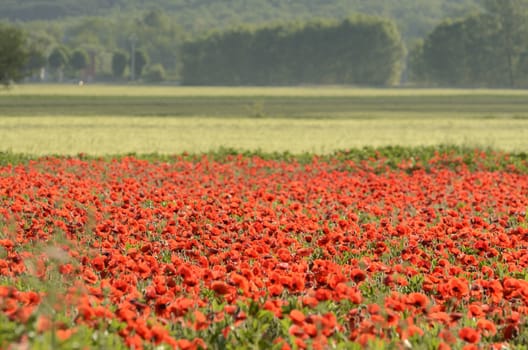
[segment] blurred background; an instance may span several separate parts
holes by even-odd
[[[264,85],[347,84],[362,86],[491,87],[521,88],[528,86],[528,48],[527,1],[520,0],[250,0],[2,0],[0,6],[0,58],[0,72],[3,82],[18,80],[29,82],[133,82],[193,85]]]

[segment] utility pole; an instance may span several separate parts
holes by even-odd
[[[135,79],[135,48],[137,40],[137,37],[134,32],[129,38],[129,39],[131,46],[131,57],[130,55],[131,61],[131,68],[130,77],[131,81],[134,81]]]

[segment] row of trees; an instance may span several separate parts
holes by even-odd
[[[418,43],[411,51],[409,58],[409,65],[412,81],[426,85],[481,87],[528,87],[528,0],[488,0],[484,2],[485,11],[457,20],[445,21],[434,29],[423,41]]]
[[[318,84],[392,85],[401,82],[425,86],[482,87],[528,88],[528,0],[483,0],[481,10],[463,18],[455,20],[447,20],[438,25],[430,34],[411,49],[402,76],[403,49],[399,35],[393,24],[386,20],[361,16],[340,22],[314,22],[302,25],[266,27],[258,29],[241,28],[213,34],[184,44],[182,78],[184,84],[209,85],[236,85],[255,84],[259,85]]]
[[[112,62],[117,51],[123,53],[130,57],[132,51],[142,51],[148,62],[144,70],[145,74],[153,70],[161,71],[171,79],[177,79],[179,68],[179,51],[181,44],[183,32],[172,19],[159,10],[151,10],[132,16],[112,17],[108,18],[102,17],[79,18],[74,20],[19,23],[15,24],[27,33],[29,43],[47,56],[57,47],[63,47],[71,51],[79,48],[85,50],[95,62],[93,67],[98,80],[105,80],[120,79],[120,75],[115,75]],[[130,63],[124,74],[140,78],[141,74],[130,74]]]
[[[56,47],[47,55],[36,47],[24,32],[18,28],[0,23],[0,84],[6,85],[12,82],[27,77],[37,80],[42,80],[45,73],[49,70],[55,80],[60,82],[65,78],[71,79],[92,80],[95,74],[95,53],[81,48],[70,50],[63,46]],[[162,81],[165,77],[165,71],[160,64],[151,65],[144,73],[149,58],[143,50],[135,50],[133,59],[124,51],[116,51],[112,56],[111,66],[114,79],[119,80],[124,78],[127,71],[130,77],[142,78],[146,81],[153,82]]]
[[[25,67],[25,69],[32,77],[39,76],[44,73],[44,68],[49,67],[54,73],[58,81],[62,81],[66,70],[69,76],[79,75],[88,68],[90,60],[89,54],[85,50],[77,49],[70,53],[64,47],[56,47],[47,58],[43,52],[35,51],[30,51],[28,61]],[[90,73],[86,72],[84,75]]]
[[[53,79],[60,82],[65,78],[72,78],[84,80],[91,80],[95,78],[95,52],[79,48],[71,50],[63,46],[59,46],[54,48],[47,57],[43,52],[35,50],[29,50],[27,54],[27,60],[21,71],[26,73],[35,80],[43,80],[42,74],[47,70],[53,75]],[[148,61],[148,57],[144,51],[140,50],[135,50],[133,64],[132,60],[126,52],[120,51],[113,52],[111,64],[112,70],[112,75],[115,80],[121,80],[125,78],[125,73],[128,72],[130,80],[134,77],[140,78]],[[157,80],[162,80],[164,73],[163,68],[156,69],[161,72],[161,77]],[[152,76],[149,72],[147,79]],[[134,74],[131,73],[133,68]]]
[[[399,33],[393,22],[380,18],[358,15],[340,22],[332,21],[320,21],[287,27],[283,25],[253,29],[247,27],[213,34],[200,39],[188,42],[183,45],[183,68],[181,74],[183,83],[193,85],[280,85],[305,83],[316,84],[392,85],[399,82],[404,54],[404,46]]]
[[[166,75],[164,67],[160,64],[154,64],[147,67],[149,60],[148,56],[144,50],[134,50],[134,58],[130,57],[125,51],[116,51],[112,56],[111,64],[112,74],[115,79],[122,79],[125,75],[126,71],[128,70],[130,79],[133,80],[141,77],[146,82],[160,82],[166,79]]]
[[[31,59],[31,57],[36,57],[30,55],[31,66],[29,68],[34,72],[48,66],[55,74],[58,81],[62,81],[65,70],[70,77],[81,74],[80,78],[91,80],[95,74],[94,61],[95,60],[94,53],[89,54],[86,50],[77,48],[70,52],[64,47],[56,47],[51,52],[47,60],[44,56],[40,59]],[[118,80],[123,78],[127,67],[131,72],[131,60],[125,52],[117,51],[112,55],[112,69],[113,77]],[[148,61],[147,55],[142,51],[136,49],[134,60],[134,77],[140,77],[144,68]],[[35,53],[37,58],[39,53]]]

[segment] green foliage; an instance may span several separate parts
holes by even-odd
[[[246,349],[281,349],[281,345],[275,343],[275,340],[280,337],[284,339],[289,339],[288,329],[291,324],[289,320],[285,319],[280,319],[271,312],[263,309],[261,304],[253,300],[249,304],[239,303],[237,314],[245,314],[246,317],[238,327],[232,326],[235,321],[232,316],[227,316],[223,321],[215,323],[212,327],[198,333],[183,329],[179,330],[185,338],[190,339],[200,337],[214,349],[239,349],[242,347]],[[212,309],[220,309],[223,305],[213,305]],[[224,333],[224,329],[229,329],[229,333]]]
[[[430,170],[430,161],[434,160],[436,164],[455,169],[461,166],[467,166],[470,170],[485,169],[492,171],[513,171],[528,174],[528,154],[524,152],[516,152],[504,153],[495,151],[491,149],[480,149],[451,145],[441,145],[439,146],[425,146],[413,147],[397,146],[353,148],[345,150],[336,151],[330,154],[322,155],[307,152],[299,154],[295,154],[288,152],[268,152],[241,150],[230,148],[221,148],[204,153],[191,154],[187,153],[167,155],[154,153],[148,154],[139,154],[105,155],[104,159],[118,159],[123,157],[134,156],[138,158],[154,162],[171,162],[183,159],[199,161],[204,156],[216,161],[226,161],[236,156],[241,156],[247,158],[259,157],[268,160],[274,160],[290,162],[294,161],[304,164],[310,164],[316,156],[318,160],[343,163],[347,162],[362,163],[376,167],[381,171],[388,169],[397,169],[403,161],[414,160],[414,167],[410,167],[406,171],[410,172],[420,169]],[[39,159],[36,155],[17,153],[6,151],[0,153],[0,166],[26,164],[32,160]],[[81,159],[98,159],[102,157],[83,154],[73,157]],[[416,282],[417,290],[422,281],[418,276]],[[69,157],[56,155],[56,157]]]
[[[147,53],[150,64],[161,64],[171,79],[178,79],[182,64],[181,46],[185,39],[195,39],[208,30],[230,30],[243,23],[251,23],[258,26],[295,21],[301,23],[314,20],[314,16],[335,20],[343,20],[355,12],[387,18],[395,22],[406,43],[422,38],[442,19],[448,17],[459,17],[479,9],[479,0],[433,0],[429,1],[405,0],[390,2],[379,0],[364,1],[354,0],[311,1],[307,0],[284,1],[268,0],[234,0],[227,2],[216,2],[208,0],[185,1],[181,0],[156,0],[151,2],[114,0],[89,0],[82,2],[71,0],[20,1],[3,0],[0,16],[14,20],[30,21],[22,24],[32,36],[45,34],[52,39],[41,51],[47,53],[59,43],[71,49],[89,48],[97,63],[95,78],[116,76],[112,68],[112,55],[116,50],[131,51],[129,38],[133,35],[137,37],[137,45]],[[298,65],[296,75],[301,81],[307,72],[332,69],[297,60]],[[381,75],[387,73],[382,70],[363,70],[357,79],[362,80],[361,75]],[[230,45],[234,52],[247,50],[234,37]],[[243,71],[253,68],[237,56],[235,61]],[[336,80],[335,75],[321,72],[321,79],[331,81]],[[280,84],[282,70],[275,70],[273,80]],[[268,40],[274,33],[263,33],[258,39]],[[256,55],[277,53],[268,53],[262,44],[262,50],[256,51]],[[287,51],[291,46],[286,43],[278,49]],[[339,56],[338,47],[332,46],[337,51],[328,53]],[[290,55],[283,60],[296,60],[295,56]],[[344,80],[349,71],[338,79]],[[393,79],[392,83],[399,81],[399,77]],[[235,76],[234,81],[244,80]],[[57,70],[56,75],[60,81],[60,74]],[[55,21],[36,21],[40,19]]]
[[[515,87],[528,86],[528,76],[526,71],[524,58],[528,53],[527,47],[528,43],[528,2],[524,0],[509,0],[505,1],[491,0],[486,2],[486,12],[476,14],[454,21],[446,21],[439,25],[434,30],[425,40],[421,58],[418,51],[413,53],[411,65],[413,70],[421,73],[414,76],[415,81],[431,81],[444,86],[508,87]]]
[[[130,59],[130,64],[131,70],[134,69],[134,74],[135,78],[139,78],[142,75],[144,67],[147,65],[148,61],[148,57],[145,51],[141,50],[136,50],[134,53],[134,60]]]
[[[494,24],[496,29],[494,37],[495,48],[498,53],[497,62],[502,69],[506,72],[508,87],[517,87],[518,62],[521,54],[528,51],[528,0],[485,0],[484,2],[490,22]]]
[[[26,45],[26,35],[18,28],[0,23],[0,84],[7,86],[13,81],[20,80],[24,75],[24,70],[23,70],[29,55]]]
[[[47,58],[43,52],[34,47],[31,47],[28,52],[28,59],[26,64],[25,67],[26,72],[30,75],[37,73],[38,71],[46,66],[47,62]]]
[[[423,83],[427,82],[427,71],[425,66],[423,50],[424,50],[424,44],[423,40],[418,40],[413,43],[410,47],[407,59],[408,76],[408,80],[412,82],[416,82]]]
[[[145,13],[142,19],[143,24],[147,26],[152,28],[165,29],[169,26],[169,21],[166,15],[164,15],[162,11],[158,9],[154,9],[149,11]]]
[[[14,165],[26,163],[33,158],[32,156],[24,154],[18,153],[14,153],[10,151],[0,151],[0,166]]]
[[[70,66],[76,71],[78,71],[87,67],[89,59],[88,55],[85,50],[80,49],[76,49],[71,55],[69,62]]]
[[[28,31],[28,51],[29,57],[24,69],[28,77],[34,81],[42,81],[45,77],[45,69],[48,65],[48,56],[51,48],[57,47],[57,41],[50,33],[39,31]]]
[[[180,45],[183,34],[183,30],[179,26],[177,21],[170,17],[159,9],[155,9],[146,12],[137,18],[129,29],[129,33],[133,33],[137,40],[137,43],[141,48],[148,58],[148,63],[155,64],[161,64],[166,70],[174,72],[177,68],[177,63],[180,58]]]
[[[33,43],[39,43],[38,48],[48,55],[59,43],[69,50],[82,49],[86,50],[95,61],[95,80],[99,77],[110,77],[115,76],[112,65],[113,54],[117,51],[127,52],[127,58],[131,50],[131,37],[136,37],[136,47],[141,48],[148,57],[151,64],[162,64],[167,73],[171,76],[176,76],[179,65],[179,56],[180,44],[183,31],[172,18],[161,12],[158,17],[147,14],[138,13],[117,17],[89,17],[69,19],[59,22],[38,22],[22,23],[23,27],[28,31]]]
[[[126,53],[122,51],[118,51],[113,54],[112,59],[112,72],[114,77],[117,78],[122,78],[126,69],[128,61],[128,57]]]
[[[188,42],[183,47],[183,67],[182,76],[184,84],[195,85],[256,85],[319,84],[350,84],[383,86],[397,84],[400,78],[404,49],[398,30],[392,22],[379,18],[364,16],[355,16],[340,22],[330,21],[309,22],[301,25],[282,25],[257,29],[240,27],[226,32],[214,33],[204,38]]]
[[[161,82],[165,80],[166,78],[165,70],[161,64],[156,64],[149,67],[148,68],[144,74],[144,79],[146,82],[155,83]]]
[[[58,70],[64,68],[67,64],[69,60],[69,58],[67,50],[63,47],[56,47],[50,54],[48,58],[48,62],[51,68],[55,70]]]
[[[93,329],[84,325],[78,326],[76,330],[72,336],[66,340],[58,340],[53,329],[43,332],[36,332],[36,315],[33,315],[29,322],[25,325],[9,320],[4,314],[0,314],[0,346],[4,347],[11,344],[15,348],[22,348],[30,350],[40,350],[55,349],[59,350],[88,349],[116,349],[123,350],[127,348],[124,344],[121,338],[117,333],[119,330],[114,321],[108,325],[102,330]]]
[[[222,1],[200,0],[154,0],[146,2],[141,0],[88,0],[80,2],[75,0],[3,0],[0,16],[13,20],[55,20],[75,16],[102,16],[118,18],[122,15],[128,16],[143,11],[151,13],[145,17],[149,21],[156,16],[155,12],[170,16],[173,22],[178,23],[188,32],[197,33],[212,29],[224,29],[240,23],[267,23],[270,19],[284,21],[313,19],[314,14],[320,17],[342,19],[354,12],[393,18],[406,38],[415,39],[426,35],[438,21],[446,17],[460,17],[477,8],[479,4],[479,0],[430,0],[426,1],[410,0],[389,1],[383,0],[301,0],[289,1],[267,0],[238,0]]]
[[[453,22],[447,21],[434,28],[436,29],[427,37],[422,50],[423,54],[423,60],[426,67],[427,74],[431,77],[432,80],[443,85],[452,86],[463,85],[466,80],[464,75],[465,65],[465,57],[464,46],[462,33],[464,22],[460,21]]]
[[[48,63],[51,68],[55,73],[56,77],[59,82],[63,80],[63,74],[64,76],[63,70],[67,65],[69,61],[69,57],[67,49],[63,47],[56,47],[50,54],[48,58]]]

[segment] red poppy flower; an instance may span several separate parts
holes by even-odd
[[[429,302],[427,296],[421,293],[409,293],[411,294],[407,295],[406,302],[408,305],[412,305],[414,307],[419,310],[425,310],[425,309]]]
[[[350,274],[351,277],[354,282],[359,283],[365,280],[367,276],[364,271],[361,270],[356,268],[357,269],[353,269]]]
[[[479,319],[477,322],[476,327],[483,335],[487,337],[489,336],[493,336],[495,335],[497,331],[496,327],[494,323],[488,320],[484,319]]]
[[[480,341],[480,335],[478,331],[472,328],[467,327],[463,327],[458,333],[460,338],[465,341],[471,343],[476,343]]]
[[[66,341],[68,339],[75,333],[75,329],[71,328],[69,329],[59,329],[55,331],[55,333],[58,339],[62,341]]]
[[[289,315],[292,321],[297,324],[302,324],[305,320],[306,318],[303,312],[299,310],[295,309],[291,311]]]
[[[225,283],[220,281],[214,281],[211,285],[211,289],[215,291],[217,294],[224,295],[230,293],[231,287]]]

